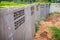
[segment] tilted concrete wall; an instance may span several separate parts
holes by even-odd
[[[52,3],[50,6],[50,13],[53,12],[60,12],[60,3]]]
[[[1,34],[0,32],[1,37],[0,35],[0,40],[33,40],[33,38],[35,31],[35,27],[36,19],[37,21],[38,17],[43,16],[47,16],[45,15],[49,13],[49,4],[31,4],[23,7],[21,7],[19,6],[6,8],[0,8],[0,30]],[[43,7],[43,5],[44,5],[44,6]],[[42,7],[42,8],[41,9],[41,7]]]
[[[44,17],[48,14],[50,9],[49,8],[49,4],[48,3],[44,4],[46,3],[41,3],[40,6],[40,16],[44,16]]]

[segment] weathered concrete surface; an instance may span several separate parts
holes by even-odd
[[[60,12],[60,3],[52,3],[50,6],[50,12]]]

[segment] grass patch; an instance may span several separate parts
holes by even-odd
[[[60,28],[58,28],[55,26],[51,26],[49,27],[51,31],[52,29],[52,34],[53,40],[60,40]]]
[[[11,6],[24,6],[28,4],[24,3],[21,3],[23,2],[17,3],[13,2],[1,1],[0,6],[0,8],[6,6],[6,7]]]
[[[60,12],[53,12],[49,13],[49,15],[54,14],[60,14]]]

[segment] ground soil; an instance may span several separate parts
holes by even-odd
[[[57,26],[55,27],[60,27],[60,14],[50,14],[52,15],[47,15],[45,19],[39,22],[39,30],[35,33],[34,38],[34,40],[54,40],[52,38],[51,31],[46,27],[53,25]]]

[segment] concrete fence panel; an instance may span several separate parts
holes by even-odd
[[[46,16],[49,12],[49,4],[41,3],[40,6],[40,16]]]
[[[50,6],[50,13],[53,12],[60,12],[60,3],[52,3]]]
[[[14,25],[14,19],[13,14],[9,8],[0,8],[0,31],[1,35],[0,33],[1,37],[0,35],[0,40],[10,40],[11,39],[12,40],[13,39],[14,29],[15,28]]]
[[[31,4],[23,7],[21,7],[19,6],[6,8],[0,8],[0,30],[1,34],[0,32],[1,37],[0,35],[0,40],[33,40],[34,35],[35,31],[35,27],[36,19],[37,21],[38,17],[43,16],[47,16],[45,15],[49,13],[49,4]]]
[[[26,29],[25,33],[26,31],[25,36],[25,40],[33,40],[33,38],[35,30],[35,25],[34,27],[35,22],[35,18],[34,15],[35,17],[34,12],[34,5],[29,5],[25,7],[25,11],[26,15],[25,14],[26,20],[26,24],[25,22],[26,28]]]

